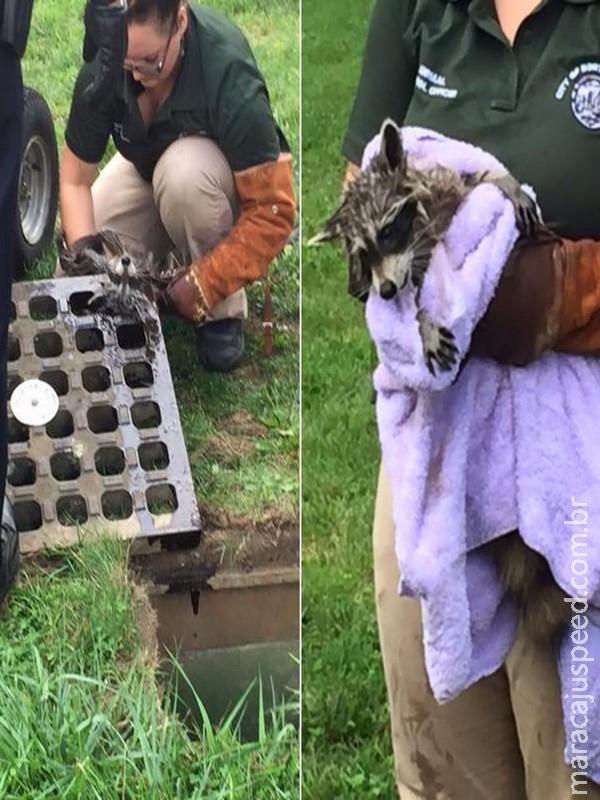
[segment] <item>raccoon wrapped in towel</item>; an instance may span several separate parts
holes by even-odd
[[[470,171],[455,169],[437,162],[418,165],[408,158],[403,148],[401,132],[393,121],[385,120],[380,133],[381,146],[379,152],[345,190],[340,206],[316,236],[311,239],[310,245],[339,240],[345,250],[349,268],[349,291],[352,296],[365,301],[370,291],[376,291],[383,299],[392,299],[398,292],[408,288],[414,291],[420,332],[427,366],[430,371],[450,369],[456,361],[457,351],[452,333],[446,328],[434,325],[427,317],[419,303],[422,284],[435,245],[444,237],[458,208],[473,188],[484,183],[490,183],[498,187],[514,205],[517,225],[522,235],[535,236],[542,226],[533,198],[523,190],[518,181],[497,162],[489,169],[478,168],[475,161]]]
[[[345,190],[339,207],[310,243],[340,241],[348,261],[350,294],[364,301],[370,294],[391,302],[401,294],[403,303],[414,304],[424,363],[432,377],[453,371],[453,381],[459,377],[468,348],[467,338],[458,344],[452,326],[438,323],[422,301],[423,284],[436,247],[444,240],[459,209],[476,187],[489,183],[499,189],[514,208],[514,235],[505,237],[506,257],[518,235],[533,237],[545,230],[533,197],[491,156],[472,146],[459,143],[423,129],[403,129],[411,144],[408,154],[403,146],[402,133],[392,121],[385,120],[378,141],[372,142],[365,151],[364,168]],[[505,534],[484,545],[494,560],[503,589],[515,597],[531,636],[545,639],[559,637],[570,617],[570,609],[564,602],[565,591],[557,585],[546,559],[524,543],[518,532],[505,530]],[[387,348],[393,352],[391,359],[400,359],[402,333],[394,338],[388,329],[376,342],[381,354]],[[430,384],[418,374],[418,367],[411,374],[407,355],[407,372],[415,387],[422,389]],[[495,222],[482,215],[481,224],[488,227]],[[433,387],[440,388],[449,382],[443,379]],[[489,302],[494,285],[487,287]],[[480,314],[484,312],[486,303],[481,303]]]

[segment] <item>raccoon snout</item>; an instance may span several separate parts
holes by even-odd
[[[398,290],[396,284],[390,280],[386,279],[382,281],[379,290],[380,296],[384,299],[388,300],[393,298],[396,294]]]

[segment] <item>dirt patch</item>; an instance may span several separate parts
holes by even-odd
[[[132,599],[132,608],[143,651],[143,662],[151,668],[157,668],[159,663],[158,654],[158,642],[157,635],[158,623],[156,611],[150,602],[146,586],[136,581],[131,581]]]
[[[284,515],[274,510],[266,514],[259,520],[252,521],[242,516],[201,507],[204,525],[202,539],[197,547],[170,552],[156,548],[154,552],[138,553],[131,558],[133,569],[149,581],[182,589],[201,590],[209,587],[211,578],[221,573],[247,573],[291,568],[298,569],[300,553],[298,520]]]
[[[246,457],[253,452],[254,447],[252,439],[225,432],[218,432],[210,435],[203,446],[193,451],[188,458],[192,467],[198,460],[203,458],[214,459],[226,464],[230,464],[238,462],[240,458]]]
[[[201,504],[200,509],[204,524],[204,533],[199,548],[204,563],[213,567],[215,573],[223,570],[246,571],[275,567],[299,566],[299,527],[297,518],[286,515],[277,509],[268,510],[259,520],[250,520],[244,516],[220,510],[216,510]]]
[[[267,432],[267,427],[255,420],[250,413],[245,410],[240,410],[228,418],[222,420],[218,423],[221,431],[234,435],[250,438],[256,438],[263,437]]]

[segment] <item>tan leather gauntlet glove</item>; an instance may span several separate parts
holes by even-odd
[[[202,322],[212,308],[232,293],[265,274],[270,263],[283,248],[292,230],[295,212],[292,162],[290,154],[281,154],[277,161],[268,162],[234,174],[235,184],[241,203],[240,215],[229,234],[217,244],[211,252],[193,262],[190,267],[175,278],[166,290],[172,303],[181,315],[197,323]]]
[[[600,242],[588,239],[573,241],[546,236],[537,241],[517,243],[506,264],[494,296],[484,316],[475,329],[469,354],[493,359],[499,362],[519,366],[525,365],[550,349],[580,354],[600,353]]]

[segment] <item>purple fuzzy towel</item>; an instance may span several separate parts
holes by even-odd
[[[591,778],[600,782],[600,712],[590,698],[600,698],[600,471],[600,360],[549,353],[525,368],[504,367],[488,360],[470,359],[455,384],[456,370],[431,376],[424,362],[412,292],[406,291],[387,301],[372,293],[366,306],[367,323],[380,359],[374,378],[380,438],[385,465],[392,484],[397,556],[401,576],[399,593],[419,598],[422,607],[426,666],[433,693],[443,703],[500,666],[514,641],[517,611],[507,597],[502,597],[492,564],[476,548],[518,527],[526,543],[546,557],[566,597],[583,596],[590,604],[577,623],[588,627],[566,633],[558,657],[569,764],[577,747],[585,751]],[[505,260],[517,237],[513,206],[495,186],[484,184],[473,189],[459,209],[444,240],[433,250],[420,301],[431,321],[451,329],[461,354],[468,351],[472,331],[491,300]],[[414,166],[436,162],[463,172],[500,167],[495,158],[474,147],[420,128],[403,128],[403,144]],[[365,148],[364,168],[379,149],[379,136]],[[576,743],[582,718],[586,721],[587,744]],[[582,716],[583,700],[571,707],[577,695],[587,695],[587,714]]]

